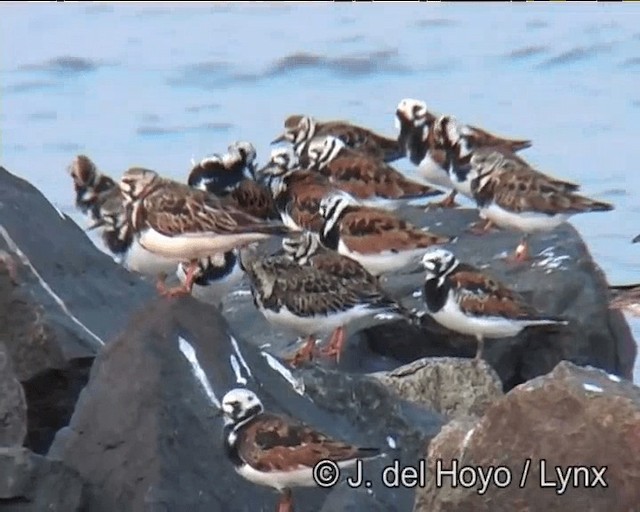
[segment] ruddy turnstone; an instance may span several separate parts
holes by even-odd
[[[610,285],[608,289],[610,295],[609,304],[609,308],[622,310],[629,313],[634,316],[640,317],[640,283],[634,283],[636,284],[624,285]],[[638,235],[632,239],[632,243],[636,243],[640,242],[640,235]]]
[[[315,464],[323,460],[331,460],[343,469],[353,466],[357,460],[371,459],[383,455],[379,449],[355,446],[333,439],[305,424],[289,417],[266,412],[263,405],[254,392],[243,388],[235,388],[226,393],[222,401],[222,412],[224,416],[224,445],[226,453],[236,472],[245,479],[255,484],[270,487],[278,491],[281,495],[276,512],[294,512],[291,489],[297,487],[313,487],[317,485],[313,477]]]
[[[483,168],[471,182],[472,194],[481,216],[499,227],[518,231],[525,233],[513,257],[518,261],[525,261],[530,258],[528,244],[529,234],[551,231],[574,215],[579,213],[612,211],[614,207],[608,203],[588,198],[577,193],[574,185],[566,183],[526,167],[513,167],[508,160],[498,158]]]
[[[176,271],[176,265],[175,261],[144,249],[137,241],[129,221],[130,214],[126,209],[123,198],[118,187],[116,195],[111,195],[101,203],[98,212],[99,217],[87,230],[91,230],[99,228],[102,230],[102,239],[110,253],[128,270],[150,278],[159,275],[167,275]]]
[[[75,203],[77,208],[83,213],[89,215],[92,221],[96,221],[100,219],[98,211],[102,202],[100,198],[106,194],[118,189],[117,183],[110,177],[98,171],[97,167],[91,159],[85,155],[77,155],[76,157],[68,167],[68,171],[73,179],[76,196]]]
[[[132,233],[127,224],[126,215],[120,190],[115,180],[108,176],[99,172],[93,162],[86,155],[78,155],[73,161],[68,168],[74,182],[74,187],[76,194],[76,207],[90,218],[90,222],[86,229],[88,231],[99,229],[103,243],[108,251],[117,259],[122,261],[131,246],[132,240]]]
[[[192,288],[191,295],[198,300],[220,307],[223,301],[234,287],[239,284],[244,275],[241,267],[237,250],[233,249],[224,253],[217,253],[199,261]],[[180,263],[177,269],[176,274],[180,282],[185,286],[188,274],[188,264]]]
[[[272,144],[287,141],[292,144],[296,153],[300,156],[304,153],[305,146],[315,137],[320,136],[332,135],[340,139],[348,146],[372,157],[387,162],[391,162],[402,158],[403,154],[397,140],[380,135],[366,128],[344,121],[331,121],[321,122],[310,116],[292,115],[285,120],[285,129],[284,133],[272,141]]]
[[[116,187],[100,197],[100,201],[95,203],[93,210],[94,221],[85,229],[89,231],[100,228],[101,230],[102,239],[107,249],[116,257],[120,259],[124,258],[133,243],[133,233],[127,221],[127,214],[124,207],[123,198],[116,183]]]
[[[330,183],[354,196],[366,205],[394,209],[410,201],[442,194],[441,191],[409,179],[388,164],[346,146],[344,142],[331,135],[313,139],[308,145],[307,150],[309,169],[314,170],[327,177]]]
[[[361,205],[351,196],[343,192],[336,192],[322,199],[320,206],[320,213],[325,221],[320,232],[320,239],[324,245],[344,255],[356,260],[372,274],[378,276],[382,274],[400,271],[418,265],[425,250],[429,247],[452,242],[454,238],[435,234],[415,226],[391,212],[381,209]]]
[[[98,212],[99,218],[87,230],[102,228],[102,238],[108,250],[129,270],[148,277],[155,277],[159,275],[167,276],[175,271],[177,277],[181,283],[185,283],[188,264],[181,263],[176,266],[175,261],[147,251],[134,239],[133,232],[127,221],[127,215],[124,208],[122,198],[119,193],[117,188],[118,196],[112,195],[100,205]],[[243,273],[239,265],[236,250],[221,254],[216,254],[210,257],[199,260],[192,291],[192,296],[204,302],[211,303],[219,307],[222,300],[233,287],[241,280]]]
[[[262,259],[246,250],[241,254],[241,264],[248,276],[255,305],[269,323],[286,331],[291,331],[306,339],[305,345],[291,357],[286,358],[287,362],[296,365],[312,357],[316,336],[331,333],[331,342],[327,352],[339,359],[341,345],[344,341],[344,329],[350,327],[357,331],[377,324],[406,318],[406,310],[380,290],[376,281],[361,276],[350,278],[332,273],[326,266],[301,265],[287,254],[275,254]]]
[[[285,254],[300,265],[310,265],[325,273],[342,278],[349,284],[356,282],[362,283],[362,287],[367,287],[373,293],[383,297],[387,294],[380,288],[378,278],[369,273],[362,265],[355,260],[323,246],[317,233],[304,231],[300,236],[283,238],[282,247]],[[339,327],[334,333],[327,347],[323,352],[325,355],[339,357],[346,338],[344,327]],[[395,309],[403,313],[405,318],[414,324],[420,321],[399,303],[397,303]],[[310,343],[307,349],[312,352],[314,344]],[[387,297],[387,302],[392,303],[393,299]]]
[[[207,191],[227,200],[250,215],[263,219],[278,219],[277,212],[271,195],[267,189],[256,181],[256,171],[255,167],[256,153],[254,146],[250,143],[245,141],[238,141],[231,144],[228,149],[228,153],[223,155],[214,154],[204,158],[193,166],[187,181],[191,187]]]
[[[612,309],[616,309],[625,311],[636,317],[640,317],[640,283],[635,283],[637,284],[609,286],[609,295],[610,293],[609,306]]]
[[[475,336],[478,342],[478,346],[475,358],[479,360],[482,356],[485,338],[502,338],[514,336],[527,327],[558,324],[567,325],[567,320],[541,314],[525,302],[521,296],[508,288],[503,284],[472,266],[461,262],[450,251],[439,248],[427,251],[421,260],[426,272],[423,294],[427,312],[437,323],[451,330],[462,334]]]
[[[270,162],[263,168],[257,171],[259,178],[267,184],[283,223],[293,230],[304,230],[319,231],[322,225],[323,220],[319,213],[319,205],[322,198],[338,189],[330,184],[326,177],[314,171],[298,168],[295,154],[290,150],[283,148],[279,148],[272,151]]]
[[[418,171],[429,183],[452,190],[448,197],[437,205],[443,207],[455,207],[455,196],[458,192],[450,178],[446,150],[437,139],[433,126],[439,116],[429,111],[425,102],[420,100],[405,98],[399,102],[396,111],[396,124],[399,131],[398,141],[405,154],[414,165],[418,166]],[[477,127],[463,124],[461,134],[464,138],[464,142],[471,148],[476,148],[488,146],[499,146],[515,152],[528,148],[532,144],[530,140],[505,138],[488,132]]]
[[[165,290],[161,275],[157,285],[162,294],[171,296],[190,293],[197,272],[199,260],[268,238],[275,235],[286,235],[290,231],[279,222],[261,220],[223,202],[214,195],[178,182],[160,177],[155,171],[141,168],[131,168],[124,173],[119,185],[125,200],[125,206],[130,214],[129,221],[134,234],[141,247],[150,252],[174,261],[176,265],[186,261],[190,262],[183,285],[172,289]]]

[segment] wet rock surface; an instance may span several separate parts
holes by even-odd
[[[520,385],[490,407],[477,423],[454,423],[446,426],[431,444],[428,451],[429,485],[418,493],[415,512],[478,511],[496,512],[529,509],[533,503],[536,510],[635,512],[640,502],[640,474],[638,470],[637,451],[640,441],[640,389],[627,382],[600,370],[579,367],[563,361],[549,374]],[[443,487],[436,487],[438,461],[442,461],[442,468],[451,469],[455,461],[459,468],[472,466],[485,468],[504,466],[513,478],[513,484],[502,488],[490,484],[484,493],[479,493],[480,484],[467,488],[460,485],[453,487],[451,477],[442,478]],[[566,476],[568,467],[575,468],[565,489],[556,467]],[[531,461],[523,487],[518,485],[524,473],[527,459]]]
[[[428,360],[416,363],[406,376],[374,375],[427,356],[471,358],[476,350],[474,341],[450,334],[425,318],[422,330],[395,323],[352,334],[339,366],[319,360],[294,371],[281,365],[276,357],[293,349],[291,335],[273,330],[254,307],[245,281],[225,302],[224,319],[215,308],[191,299],[159,300],[149,282],[121,268],[97,249],[74,221],[59,213],[34,187],[0,168],[0,385],[18,392],[0,402],[0,411],[15,410],[8,427],[0,426],[1,443],[15,446],[0,448],[0,508],[4,511],[168,511],[179,510],[241,512],[273,511],[277,493],[247,482],[233,472],[221,449],[222,423],[215,404],[229,388],[241,385],[253,388],[271,411],[286,413],[345,440],[385,448],[388,457],[366,463],[365,471],[373,477],[371,490],[351,489],[343,483],[332,489],[295,489],[296,512],[364,510],[409,511],[417,498],[413,489],[383,487],[379,474],[395,458],[414,466],[451,416],[457,418],[441,432],[454,432],[457,440],[442,444],[443,433],[431,445],[448,454],[448,443],[463,444],[473,420],[465,415],[490,413],[512,395],[499,399],[499,384],[487,369],[471,370],[471,360]],[[464,210],[425,213],[411,207],[402,213],[415,223],[460,236],[452,247],[463,260],[482,265],[491,262],[492,272],[531,299],[542,311],[572,316],[575,325],[569,332],[527,332],[515,339],[487,342],[486,357],[507,391],[524,380],[548,372],[562,358],[596,366],[620,376],[630,376],[636,349],[622,316],[606,309],[603,277],[571,226],[531,240],[533,250],[545,253],[534,267],[513,267],[491,258],[514,247],[518,236],[502,232],[479,237],[461,233],[476,215]],[[385,278],[384,286],[409,307],[421,307],[422,272]],[[417,502],[434,503],[432,496],[420,493]],[[272,252],[280,246],[277,241],[263,248]],[[598,424],[599,419],[592,415],[583,421]],[[469,386],[456,398],[455,388]],[[429,380],[440,378],[439,387]],[[628,499],[626,483],[622,497]]]

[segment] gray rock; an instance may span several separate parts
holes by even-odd
[[[429,445],[427,464],[429,471],[427,487],[417,493],[415,512],[444,512],[466,510],[481,512],[521,510],[525,504],[535,506],[535,510],[561,510],[569,512],[635,511],[640,501],[640,474],[638,470],[637,448],[640,430],[640,389],[631,383],[597,369],[579,367],[563,361],[550,373],[515,388],[488,408],[484,416],[474,424],[461,422],[446,426]],[[500,487],[491,483],[483,493],[479,483],[469,486],[453,485],[450,476],[443,477],[441,486],[437,486],[437,465],[439,460],[446,470],[457,464],[459,469],[464,467],[481,468],[486,472],[491,467],[504,467],[502,474],[512,475],[512,485]],[[562,489],[556,467],[566,475],[568,468],[577,468],[567,487]],[[603,475],[604,484],[595,478],[594,468]]]
[[[564,330],[528,329],[515,338],[488,341],[484,357],[500,376],[505,390],[550,371],[561,361],[568,360],[580,365],[591,365],[626,378],[631,378],[637,347],[622,313],[608,309],[606,280],[601,270],[594,261],[579,234],[569,223],[549,233],[531,237],[531,250],[536,259],[532,264],[519,265],[506,262],[499,257],[514,249],[518,242],[519,234],[507,231],[500,231],[478,236],[466,233],[466,227],[478,218],[476,212],[464,209],[423,213],[413,207],[399,213],[416,224],[459,237],[450,247],[461,260],[483,268],[525,296],[532,304],[543,312],[568,318],[572,324]],[[402,323],[381,325],[364,333],[367,343],[377,353],[407,363],[422,357],[444,356],[473,357],[476,345],[473,338],[456,335],[439,327],[428,318],[421,332]],[[392,278],[389,284],[407,307],[424,309],[420,294],[424,273],[419,272]]]
[[[26,445],[38,453],[45,453],[58,429],[67,424],[79,392],[86,382],[89,367],[98,348],[123,327],[132,308],[153,293],[152,289],[135,276],[116,266],[108,256],[96,250],[85,233],[68,217],[61,214],[32,185],[0,168],[0,339],[5,345],[16,375],[24,387],[28,405],[28,430]],[[8,268],[15,274],[16,280],[10,279]]]
[[[340,483],[327,498],[319,512],[387,512],[397,510],[391,506],[386,506],[381,503],[374,497],[373,493],[364,489],[359,489],[355,490],[343,483]]]
[[[41,512],[45,511],[58,512],[74,512],[83,510],[83,485],[76,473],[65,467],[62,463],[48,460],[44,457],[37,455],[22,447],[0,448],[0,507],[3,512]]]
[[[274,491],[251,484],[235,474],[223,451],[221,418],[216,417],[216,402],[231,387],[245,385],[256,391],[269,410],[288,414],[347,441],[388,448],[388,436],[398,447],[392,454],[407,462],[414,460],[422,446],[439,431],[443,421],[438,414],[404,403],[371,378],[316,368],[290,372],[271,355],[232,335],[217,309],[189,298],[172,301],[161,299],[150,303],[134,316],[122,334],[101,351],[95,361],[89,382],[82,392],[69,426],[58,434],[49,455],[63,460],[88,482],[88,505],[91,512],[134,511],[143,509],[241,512],[272,511],[278,498]],[[376,502],[390,510],[409,510],[415,494],[410,489],[387,489],[378,482],[371,488]],[[330,492],[318,489],[295,489],[294,498],[297,512],[318,511]],[[208,394],[194,372],[196,359],[208,382]],[[380,459],[367,464],[373,475],[379,473],[385,462]]]
[[[0,341],[0,446],[21,446],[26,436],[27,428],[27,412],[25,395],[22,386],[14,374],[11,362],[9,358],[4,344]]]
[[[388,372],[384,372],[373,374],[377,379],[404,399],[434,410],[450,418],[458,418],[472,415],[481,416],[487,407],[503,395],[501,382],[494,370],[484,361],[477,362],[468,359],[448,358],[425,358]]]
[[[505,390],[550,371],[562,360],[598,367],[622,377],[631,378],[637,348],[626,321],[620,312],[608,310],[606,280],[578,233],[571,225],[564,225],[550,233],[531,237],[532,254],[538,255],[531,265],[513,265],[498,257],[516,247],[519,234],[504,231],[478,236],[465,233],[467,226],[478,219],[476,211],[466,209],[423,211],[409,206],[398,213],[416,224],[444,234],[458,236],[458,240],[448,246],[462,260],[485,269],[521,293],[535,306],[548,314],[565,316],[571,321],[570,327],[560,330],[538,328],[526,330],[514,338],[486,341],[485,358],[498,374]],[[339,369],[348,372],[366,373],[390,370],[424,357],[458,357],[472,358],[476,349],[475,338],[462,336],[441,327],[426,316],[421,329],[402,321],[383,324],[357,333],[351,332]],[[269,342],[272,353],[283,355],[295,349],[293,335],[273,329],[256,311],[246,283],[225,302],[224,313],[235,332],[258,345]],[[384,287],[410,309],[424,310],[421,294],[424,276],[420,268],[408,273],[387,276],[381,281]],[[279,246],[276,241],[264,247],[275,251]]]

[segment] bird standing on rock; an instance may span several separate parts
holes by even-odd
[[[448,188],[452,192],[441,202],[429,204],[433,206],[447,208],[457,206],[454,200],[459,191],[451,180],[449,173],[449,161],[446,150],[438,139],[435,124],[440,116],[429,111],[424,101],[409,98],[405,98],[398,103],[395,116],[396,125],[399,131],[398,138],[399,144],[405,155],[414,165],[418,166],[418,173],[428,182],[436,186]],[[505,138],[471,125],[462,125],[461,130],[461,135],[468,146],[474,148],[493,146],[503,147],[514,153],[532,146],[531,140]],[[470,194],[462,190],[463,194],[470,198]]]
[[[158,276],[157,287],[162,295],[173,296],[189,294],[195,281],[200,260],[215,254],[221,253],[278,235],[285,235],[290,231],[280,222],[262,220],[249,215],[233,206],[224,203],[216,196],[181,183],[161,177],[154,171],[141,168],[130,168],[122,177],[119,185],[125,200],[125,206],[130,214],[129,222],[136,238],[142,247],[149,251],[174,261],[176,265],[189,260],[185,282],[180,286],[168,290],[164,285],[164,276]]]
[[[270,487],[278,491],[281,496],[275,512],[293,512],[292,487],[318,487],[314,475],[314,468],[319,461],[332,460],[341,470],[355,465],[358,460],[372,459],[383,455],[378,448],[359,447],[332,438],[303,423],[288,417],[266,412],[262,403],[253,391],[242,388],[236,388],[226,393],[222,401],[222,413],[224,417],[224,446],[226,454],[238,474],[247,480],[256,484]]]
[[[438,248],[427,251],[422,260],[426,273],[423,294],[427,313],[442,326],[461,334],[475,336],[478,342],[475,360],[482,359],[485,338],[502,338],[514,336],[527,327],[551,325],[567,325],[567,321],[561,318],[543,315],[530,306],[515,292],[511,290],[497,280],[485,274],[475,267],[461,262],[449,251]]]
[[[291,143],[296,154],[300,157],[305,153],[307,145],[315,138],[329,135],[337,137],[347,146],[376,159],[386,162],[391,162],[403,157],[402,151],[396,139],[391,138],[380,135],[368,129],[349,122],[336,120],[322,122],[310,116],[292,115],[285,120],[285,131],[270,143],[287,142]]]
[[[504,148],[494,147],[471,148],[465,141],[456,119],[450,116],[441,116],[435,124],[437,131],[441,134],[443,144],[447,149],[450,165],[449,171],[451,179],[457,189],[473,198],[481,217],[499,227],[525,233],[514,253],[509,259],[522,262],[530,259],[528,244],[529,234],[551,231],[577,213],[612,211],[613,206],[608,203],[591,199],[578,194],[579,185],[544,174]]]
[[[403,271],[418,265],[421,257],[428,247],[452,242],[454,238],[433,233],[413,225],[391,212],[383,209],[363,206],[347,193],[340,191],[323,198],[320,204],[320,214],[325,219],[319,235],[323,245],[357,261],[373,275],[378,276],[384,274]]]
[[[302,348],[285,361],[295,366],[312,358],[315,345],[315,336],[331,333],[331,339],[324,354],[335,358],[338,363],[346,336],[345,329],[351,325],[358,330],[378,324],[407,318],[407,312],[402,306],[382,291],[377,282],[369,273],[353,271],[353,265],[348,265],[333,258],[331,262],[309,262],[311,255],[298,253],[300,241],[283,239],[284,252],[266,257],[259,257],[249,249],[241,251],[241,264],[249,278],[254,304],[269,323],[286,331],[292,331],[306,340]],[[302,252],[316,250],[312,247],[305,247]],[[306,264],[300,264],[301,260],[305,260]]]

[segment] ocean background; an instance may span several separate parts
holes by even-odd
[[[130,166],[144,166],[176,179],[186,179],[192,159],[225,150],[231,141],[244,139],[256,145],[260,164],[269,159],[269,142],[282,131],[284,117],[297,112],[322,119],[344,118],[395,137],[394,110],[402,98],[423,99],[434,112],[454,114],[460,120],[506,136],[530,138],[535,144],[521,155],[545,172],[581,183],[586,195],[616,203],[615,212],[575,216],[571,222],[580,230],[593,255],[612,284],[640,282],[640,246],[630,242],[639,231],[640,187],[638,127],[640,119],[640,3],[572,3],[472,4],[408,3],[155,3],[43,3],[3,2],[0,8],[0,164],[36,185],[52,203],[84,227],[86,220],[74,209],[72,183],[65,169],[77,153],[88,154],[103,171],[117,178]],[[395,166],[411,175],[415,169],[404,159]],[[636,339],[640,339],[640,321],[629,319]],[[636,362],[635,382],[640,382],[640,363]]]

